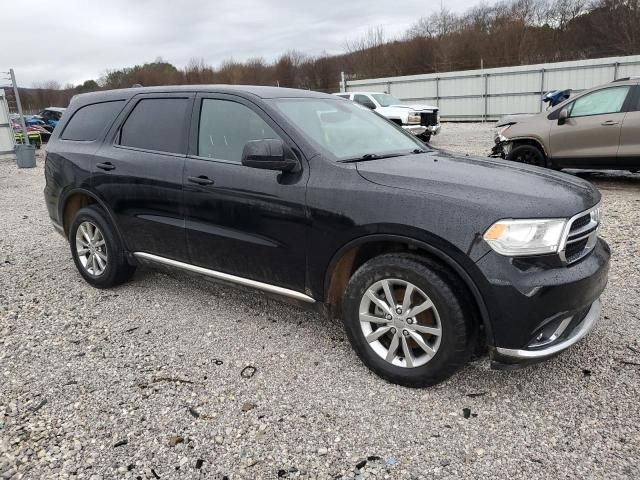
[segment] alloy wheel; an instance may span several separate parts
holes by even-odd
[[[359,315],[360,326],[365,339],[375,353],[389,363],[399,367],[412,368],[424,365],[434,357],[440,345],[442,337],[442,327],[437,309],[428,296],[417,286],[407,281],[398,279],[383,279],[370,286],[365,292],[360,302]]]
[[[108,254],[104,237],[100,229],[93,223],[89,221],[84,221],[79,226],[76,232],[76,251],[80,262],[86,272],[93,276],[100,276],[106,269],[108,262]]]

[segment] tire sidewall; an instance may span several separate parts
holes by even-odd
[[[122,254],[120,243],[114,234],[111,225],[104,217],[102,213],[96,207],[85,207],[78,212],[70,228],[69,235],[69,242],[71,249],[71,253],[75,264],[79,272],[86,281],[93,286],[99,288],[106,288],[116,283],[118,272],[119,258]],[[107,256],[107,266],[101,275],[97,276],[93,276],[86,271],[79,258],[76,247],[76,234],[79,227],[84,221],[88,221],[96,225],[100,230],[104,238]]]
[[[385,379],[408,386],[421,386],[437,383],[447,377],[468,360],[464,352],[468,346],[469,329],[458,300],[443,278],[423,264],[415,261],[386,267],[378,262],[371,264],[366,264],[355,273],[350,282],[343,300],[343,321],[346,332],[356,352],[366,365]],[[434,357],[421,367],[407,368],[395,366],[378,356],[366,340],[360,326],[359,315],[359,308],[362,297],[368,288],[379,280],[395,278],[409,281],[421,289],[433,302],[438,312],[442,330],[441,343]]]
[[[514,148],[509,154],[507,158],[509,160],[527,165],[540,167],[545,168],[547,167],[547,161],[545,156],[541,150],[535,146],[531,145],[519,145]],[[520,162],[515,159],[517,151],[518,152],[529,150],[535,155],[538,160],[538,165],[527,164],[523,162]]]

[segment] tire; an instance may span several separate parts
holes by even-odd
[[[414,388],[432,386],[447,379],[468,362],[472,353],[473,325],[470,316],[465,315],[462,301],[454,292],[455,287],[439,269],[423,257],[407,254],[386,254],[368,261],[356,271],[348,283],[343,301],[343,324],[350,342],[360,359],[376,374],[392,383]],[[388,281],[389,291],[394,298],[397,310],[392,313],[392,320],[384,323],[384,312],[377,302],[371,300],[368,291],[379,292],[376,296],[380,301],[386,299],[384,281]],[[405,314],[416,310],[417,306],[426,304],[429,299],[433,306],[412,317]],[[411,284],[412,288],[408,307],[403,313],[401,308],[406,306],[405,294]],[[396,350],[391,361],[386,360],[394,346],[394,337],[398,337]],[[421,347],[418,338],[431,349],[431,354]],[[375,324],[360,320],[375,318]],[[422,333],[426,327],[435,334]],[[422,329],[421,333],[413,329]]]
[[[109,288],[125,282],[131,278],[136,268],[127,262],[125,251],[121,242],[114,228],[102,209],[95,205],[82,208],[78,211],[71,226],[69,234],[69,242],[73,259],[79,272],[86,281],[93,286],[100,289]],[[94,257],[95,264],[92,259],[92,252]]]
[[[536,166],[546,168],[547,164],[546,158],[543,152],[538,148],[535,145],[521,145],[513,148],[506,158],[509,160],[517,162]]]
[[[418,138],[425,143],[429,143],[431,139],[432,135],[428,133],[425,133],[418,135]]]

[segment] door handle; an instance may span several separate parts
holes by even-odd
[[[106,163],[100,163],[96,164],[96,167],[103,170],[108,171],[113,170],[116,168],[113,164],[109,162],[104,162]]]
[[[191,176],[187,178],[189,182],[204,186],[207,185],[211,185],[215,183],[214,180],[210,179],[207,177],[203,175],[196,177]]]
[[[602,122],[602,126],[614,126],[619,124],[619,121],[609,120],[603,123]]]

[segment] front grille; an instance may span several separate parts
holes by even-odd
[[[589,224],[591,220],[591,216],[590,213],[577,218],[573,222],[571,226],[570,231],[576,231]]]
[[[585,257],[591,252],[597,241],[597,234],[600,220],[599,207],[596,207],[585,213],[575,216],[571,221],[566,238],[565,247],[561,253],[562,259],[568,264],[574,263]]]
[[[438,123],[438,111],[436,110],[432,112],[421,112],[421,125],[424,126],[436,126]]]
[[[588,238],[587,238],[571,243],[568,243],[565,249],[565,255],[567,262],[571,263],[579,259],[581,255],[588,243]]]

